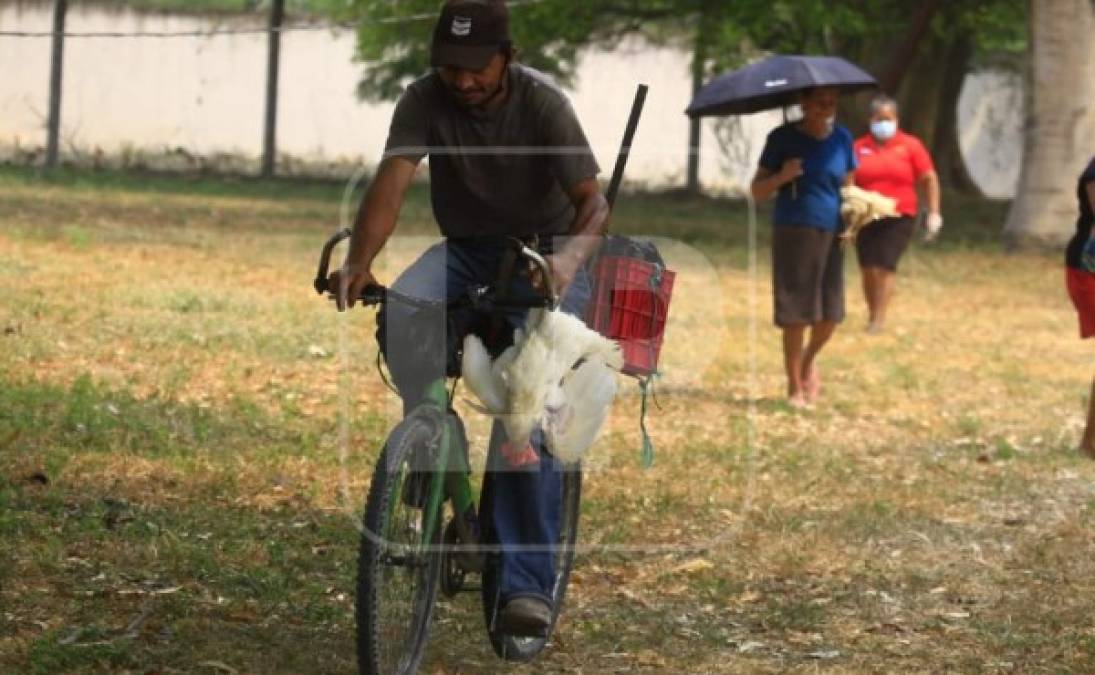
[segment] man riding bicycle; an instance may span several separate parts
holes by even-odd
[[[449,0],[443,7],[430,44],[432,72],[410,84],[396,105],[382,162],[367,189],[356,218],[346,261],[329,279],[340,311],[353,306],[365,286],[375,283],[371,265],[394,230],[407,189],[423,156],[429,155],[431,202],[444,241],[431,247],[397,278],[392,288],[409,296],[438,301],[458,296],[470,287],[493,283],[513,236],[538,244],[550,266],[553,287],[562,311],[581,315],[591,290],[584,264],[595,250],[606,227],[609,208],[596,179],[599,168],[568,99],[544,74],[517,63],[508,28],[508,13],[504,0]],[[557,460],[546,452],[542,433],[535,432],[528,447],[512,448],[497,421],[491,435],[481,517],[499,544],[498,569],[500,610],[496,628],[511,635],[542,635],[551,624],[554,575],[553,547],[558,540],[562,476]],[[444,375],[452,345],[459,345],[467,323],[433,320],[414,307],[389,302],[381,317],[377,338],[407,411],[423,398],[427,384]],[[506,290],[526,296],[541,279],[515,275]],[[505,316],[507,335],[524,320],[520,313]]]

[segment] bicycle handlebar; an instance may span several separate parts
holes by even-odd
[[[515,237],[513,242],[519,254],[526,258],[539,270],[548,291],[542,296],[496,300],[490,286],[479,286],[471,288],[467,293],[448,301],[431,301],[413,297],[378,284],[370,284],[361,291],[360,299],[364,305],[379,305],[393,300],[400,303],[420,308],[433,309],[442,307],[449,309],[465,306],[482,311],[509,311],[541,307],[552,309],[558,306],[558,299],[553,290],[553,279],[550,266],[542,255]],[[318,294],[333,293],[328,280],[331,255],[336,245],[351,235],[349,228],[344,228],[330,237],[323,246],[313,286]]]
[[[343,228],[330,237],[324,244],[322,249],[316,277],[313,282],[313,286],[317,293],[321,295],[329,290],[328,278],[329,264],[331,255],[335,246],[343,240],[351,237],[351,230],[347,228]]]

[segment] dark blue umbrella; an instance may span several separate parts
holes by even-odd
[[[797,104],[800,91],[816,87],[835,87],[846,93],[878,86],[876,80],[860,68],[839,57],[815,56],[777,55],[722,75],[711,81],[700,90],[685,112],[692,117],[746,114]]]

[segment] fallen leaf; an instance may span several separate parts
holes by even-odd
[[[818,650],[807,654],[807,658],[818,659],[824,659],[824,660],[836,658],[840,656],[840,652],[837,650]]]
[[[708,570],[714,568],[714,564],[706,559],[698,558],[679,565],[671,569],[669,573],[693,573]]]
[[[667,665],[665,659],[652,650],[644,650],[636,654],[636,660],[640,665],[654,667],[664,667]]]
[[[230,673],[232,675],[238,675],[238,670],[222,662],[213,660],[199,662],[199,666],[210,668],[222,672]]]
[[[738,601],[745,604],[750,604],[759,601],[762,597],[760,593],[754,590],[749,590],[742,593],[738,596]]]

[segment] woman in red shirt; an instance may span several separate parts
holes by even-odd
[[[926,222],[926,240],[934,239],[942,225],[939,181],[929,154],[921,142],[898,128],[898,107],[894,100],[886,96],[877,96],[871,103],[870,132],[855,141],[854,151],[859,164],[854,178],[857,186],[896,199],[899,216],[880,220],[864,228],[856,238],[857,255],[861,269],[864,294],[869,310],[868,332],[879,332],[885,321],[888,306],[893,294],[898,261],[912,238],[918,210],[917,185],[923,186],[930,210]]]

